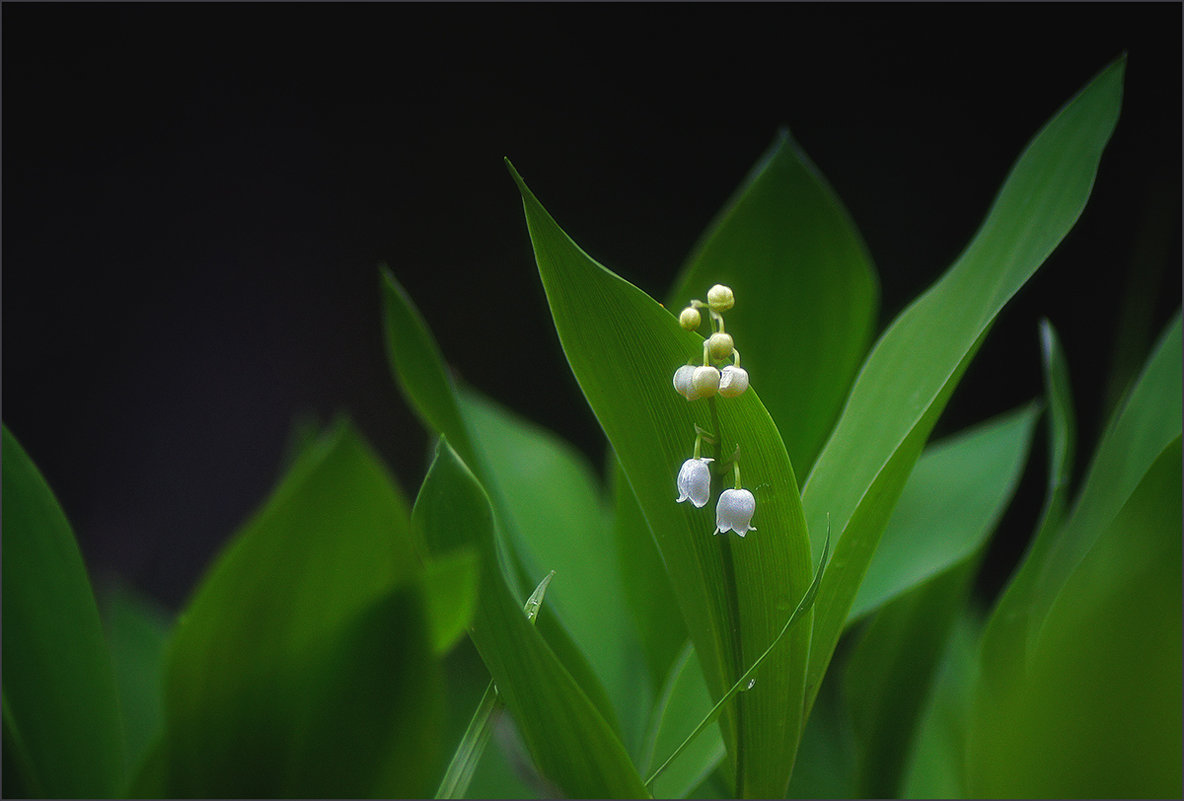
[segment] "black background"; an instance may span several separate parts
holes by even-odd
[[[939,436],[1041,395],[1037,321],[1047,315],[1063,336],[1080,417],[1079,472],[1104,420],[1123,298],[1132,286],[1131,317],[1152,337],[1180,302],[1181,5],[1177,4],[733,5],[698,4],[94,5],[3,4],[3,417],[55,488],[98,581],[116,573],[173,607],[182,601],[217,548],[264,498],[277,475],[287,433],[298,414],[350,414],[412,497],[425,468],[427,440],[389,378],[382,348],[376,263],[387,260],[424,313],[451,364],[468,382],[569,439],[600,464],[603,438],[562,358],[537,279],[517,193],[501,162],[508,155],[561,225],[595,258],[661,298],[697,237],[783,125],[787,125],[842,198],[867,241],[882,283],[881,327],[944,270],[965,246],[1022,146],[1063,103],[1124,50],[1129,56],[1123,114],[1084,215],[1061,247],[1003,314],[939,425]],[[984,592],[1001,582],[1031,529],[1042,495],[1044,447],[1038,442],[1023,487],[991,553]]]

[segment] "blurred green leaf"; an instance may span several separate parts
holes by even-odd
[[[966,430],[928,447],[918,460],[893,511],[852,606],[848,623],[907,593],[911,589],[966,561],[983,546],[1012,498],[1021,477],[1040,409],[1035,403]]]
[[[688,641],[677,656],[655,705],[643,763],[647,774],[657,767],[654,757],[663,758],[676,750],[688,733],[697,726],[704,713],[712,704],[698,662],[694,657],[693,645]],[[678,756],[654,782],[652,788],[655,798],[682,798],[707,778],[723,759],[726,752],[718,726],[709,726],[707,730]]]
[[[643,713],[648,706],[648,688],[636,678],[641,663],[640,644],[630,622],[615,549],[601,487],[582,455],[562,440],[468,388],[459,393],[460,409],[482,463],[483,482],[513,537],[529,575],[540,575],[552,569],[561,577],[550,589],[546,608],[557,617],[590,664],[612,701],[616,719],[633,723],[625,728],[631,732],[644,724]]]
[[[3,568],[3,794],[42,797],[112,797],[122,791],[124,756],[117,686],[94,595],[72,529],[44,477],[5,425],[2,444]]]
[[[971,698],[975,677],[977,649],[982,628],[981,616],[972,610],[965,610],[957,620],[921,717],[913,747],[908,759],[902,793],[903,798],[967,798],[965,770],[967,732]]]
[[[300,456],[269,500],[224,549],[178,620],[166,661],[167,795],[214,797],[425,796],[435,777],[443,703],[438,667],[432,654],[420,584],[411,580],[418,566],[412,553],[407,506],[376,456],[348,424],[340,421]]]
[[[877,317],[878,287],[870,256],[850,217],[827,182],[787,130],[782,131],[703,236],[667,299],[667,306],[676,312],[693,298],[703,298],[710,286],[720,282],[732,288],[743,311],[728,317],[727,325],[766,407],[780,431],[797,475],[807,475],[838,415],[869,344]]]
[[[713,697],[720,698],[758,653],[774,640],[794,605],[810,584],[809,548],[796,480],[779,433],[754,391],[717,404],[724,451],[740,447],[746,481],[756,490],[758,533],[745,539],[712,537],[711,511],[676,503],[675,479],[682,462],[691,456],[695,423],[713,431],[708,402],[688,403],[670,384],[674,369],[702,353],[702,338],[680,328],[676,319],[647,295],[590,259],[558,226],[510,166],[521,191],[528,228],[559,338],[574,373],[621,463],[658,544]],[[786,789],[800,731],[802,681],[809,636],[809,626],[799,626],[763,668],[757,687],[729,705],[722,725],[738,778],[737,795],[780,796]],[[734,616],[729,598],[728,558],[733,559],[737,611]],[[744,315],[741,305],[729,320]]]
[[[151,745],[163,732],[163,678],[165,649],[172,628],[172,615],[156,603],[125,585],[119,584],[102,594],[101,613],[108,641],[119,694],[125,733],[127,776],[135,776]]]
[[[587,628],[586,602],[589,588],[599,581],[602,587],[619,586],[615,564],[599,555],[585,567],[572,560],[560,543],[565,539],[586,553],[588,540],[610,546],[594,478],[573,450],[556,438],[478,398],[473,390],[458,391],[449,377],[441,352],[409,296],[386,268],[381,269],[386,340],[393,376],[426,428],[457,443],[458,452],[489,490],[495,509],[495,547],[500,558],[493,563],[503,571],[512,590],[524,596],[535,585],[523,574],[558,569],[576,584],[571,592],[575,624],[559,620],[553,603],[546,606],[537,627],[568,670],[615,730],[619,726],[616,711],[635,708],[636,681],[624,686],[621,681],[622,643],[611,643],[604,654],[582,650],[599,642],[599,635]],[[558,485],[566,492],[555,497],[537,493],[534,481],[549,469],[561,471]],[[580,529],[570,534],[554,526],[556,510],[564,522],[579,521]],[[588,660],[594,657],[608,673],[598,676]],[[611,701],[602,681],[609,680],[615,695]],[[582,640],[573,643],[573,631],[578,629]],[[527,475],[532,484],[519,483]],[[544,563],[558,558],[560,565]],[[589,529],[599,524],[599,533]]]
[[[987,696],[977,702],[970,735],[968,793],[981,797],[1178,797],[1181,792],[1181,724],[1181,440],[1178,434],[1156,460],[1058,592],[1025,663],[1020,659],[1007,677],[996,677]]]
[[[641,797],[646,792],[619,739],[525,616],[497,568],[492,507],[480,483],[443,439],[414,506],[413,517],[432,553],[444,553],[461,546],[476,547],[481,558],[480,604],[469,632],[517,724],[539,771],[567,795],[579,797]]]
[[[818,545],[827,514],[840,532],[834,559],[818,598],[807,690],[807,708],[812,703],[886,523],[930,431],[953,390],[1003,305],[1029,278],[1074,224],[1086,203],[1103,149],[1116,123],[1121,102],[1125,57],[1110,65],[1054,116],[1029,144],[1012,169],[973,241],[949,270],[890,325],[865,361],[839,422],[815,464],[802,493],[813,542]]]
[[[424,595],[433,650],[438,656],[446,653],[464,635],[473,616],[477,601],[479,567],[476,553],[471,549],[463,549],[453,553],[444,555],[426,562],[423,579]]]
[[[1081,490],[1062,528],[1056,535],[1041,565],[1037,584],[1053,591],[1034,594],[1028,620],[1028,642],[1033,641],[1058,591],[1108,524],[1123,506],[1163,448],[1181,433],[1182,375],[1181,317],[1178,312],[1160,338],[1144,369],[1108,424],[1083,482]]]
[[[649,673],[651,688],[655,694],[663,687],[671,669],[688,637],[686,628],[664,564],[644,515],[615,454],[610,451],[609,469],[613,502],[613,530],[620,573],[627,604],[638,631],[639,647]]]

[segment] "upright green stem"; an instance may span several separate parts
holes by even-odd
[[[745,671],[745,664],[742,650],[739,605],[731,538],[724,533],[722,549],[725,587],[728,604],[731,646],[733,658],[732,673],[729,683],[737,682]],[[743,723],[746,704],[746,698],[741,695],[736,698],[735,710],[736,732],[736,779],[734,792],[740,797],[744,796],[744,772],[745,760],[744,727]],[[715,396],[708,399],[708,401],[716,436],[715,449],[715,465],[722,466],[722,453],[723,439]]]

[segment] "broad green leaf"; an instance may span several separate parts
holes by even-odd
[[[788,790],[787,798],[814,799],[828,798],[847,799],[856,797],[856,746],[848,708],[842,696],[842,682],[838,680],[837,671],[832,671],[824,683],[805,727],[796,765]]]
[[[644,515],[615,454],[610,451],[609,466],[611,488],[614,504],[612,525],[626,601],[639,633],[639,646],[650,675],[651,688],[657,693],[663,685],[688,636],[687,631],[664,564]]]
[[[1179,434],[1161,454],[1058,592],[1026,662],[1017,664],[1007,681],[996,681],[985,703],[976,704],[969,746],[969,794],[979,797],[1178,797],[1181,792],[1181,557],[1181,442]]]
[[[917,462],[892,513],[850,612],[849,623],[956,565],[964,562],[980,549],[994,529],[1018,485],[1040,409],[1032,404],[954,435],[927,448]]]
[[[172,615],[154,602],[121,583],[102,595],[101,611],[118,688],[125,733],[127,776],[135,776],[152,743],[163,734],[163,685],[164,655],[172,624]]]
[[[443,703],[439,673],[431,648],[405,502],[375,455],[347,423],[338,423],[301,455],[267,502],[222,552],[179,619],[166,661],[167,795],[215,797],[309,796],[422,796],[430,791],[438,754]]]
[[[71,528],[48,484],[27,453],[5,425],[2,446],[3,541],[3,794],[39,797],[111,797],[122,791],[124,756],[116,682],[91,585]]]
[[[675,479],[682,462],[691,456],[696,424],[716,431],[709,401],[687,402],[671,385],[673,370],[702,353],[702,338],[680,328],[676,319],[649,296],[595,262],[564,233],[510,167],[520,189],[538,267],[562,347],[583,392],[621,462],[659,547],[713,697],[719,698],[775,636],[810,582],[809,548],[796,480],[778,431],[754,391],[717,403],[723,457],[739,446],[744,477],[757,498],[756,533],[746,538],[713,537],[712,509],[676,503]],[[789,646],[778,650],[762,670],[757,687],[729,706],[722,726],[736,775],[737,795],[780,796],[786,789],[800,732],[802,683],[810,630],[808,625],[794,629]],[[742,304],[729,313],[733,320],[744,314]]]
[[[908,760],[902,794],[903,798],[966,798],[965,754],[971,695],[974,687],[977,649],[982,629],[981,616],[970,609],[958,618],[943,658],[933,687],[924,709],[916,738]]]
[[[431,553],[444,553],[462,545],[476,548],[481,557],[480,602],[469,632],[507,705],[540,772],[567,795],[578,797],[639,797],[646,794],[641,781],[615,733],[522,612],[497,566],[492,507],[483,487],[443,438],[415,503],[413,518]]]
[[[703,711],[711,707],[710,697],[694,654],[693,645],[688,641],[675,660],[654,708],[644,763],[647,773],[657,766],[652,759],[673,753],[685,737],[700,721]],[[651,785],[655,798],[682,798],[707,778],[725,756],[725,748],[717,726],[710,726]]]
[[[727,326],[773,420],[779,428],[797,474],[807,475],[838,415],[873,334],[878,305],[878,287],[870,256],[850,217],[826,180],[784,128],[704,235],[666,302],[675,312],[694,298],[704,299],[708,288],[720,282],[734,289],[741,312],[726,317]]]
[[[464,549],[426,562],[423,584],[431,640],[434,652],[438,655],[446,653],[464,634],[472,618],[477,602],[477,589],[478,569],[476,553],[470,549]]]
[[[582,455],[561,439],[523,419],[470,389],[459,392],[460,409],[481,461],[483,481],[530,576],[553,570],[561,577],[549,591],[547,609],[560,620],[612,699],[616,720],[635,722],[630,731],[642,724],[640,712],[647,706],[648,687],[637,680],[640,646],[630,622],[618,562],[599,483]]]
[[[1105,527],[1127,500],[1152,463],[1168,443],[1181,434],[1182,374],[1181,318],[1178,313],[1161,336],[1143,371],[1107,426],[1085,478],[1080,492],[1061,530],[1052,543],[1040,569],[1039,585],[1057,592]],[[1054,596],[1047,592],[1034,596],[1034,606],[1029,615],[1028,642],[1036,636]]]
[[[472,390],[459,391],[450,379],[440,350],[411,299],[388,270],[381,269],[386,343],[394,379],[427,429],[447,438],[490,493],[495,509],[497,561],[512,589],[524,596],[535,584],[525,576],[531,571],[540,573],[555,569],[571,577],[576,586],[563,596],[572,595],[575,624],[559,620],[554,603],[546,606],[537,627],[569,671],[615,729],[618,725],[616,710],[635,707],[636,682],[622,685],[622,643],[614,643],[604,652],[584,650],[597,642],[598,635],[587,628],[586,604],[588,587],[600,581],[602,587],[619,586],[615,564],[599,555],[587,565],[574,564],[563,540],[587,552],[589,541],[599,539],[608,552],[609,539],[592,474],[573,451],[558,439],[483,401]],[[560,470],[564,493],[534,493],[538,462],[543,461],[548,469]],[[570,532],[556,528],[555,508],[560,508],[563,523],[580,522],[579,530]],[[607,674],[598,675],[588,661],[592,657]],[[602,683],[607,679],[615,694],[611,701]],[[600,530],[591,532],[593,517]],[[519,479],[534,472],[525,484]],[[580,642],[572,640],[578,629]]]
[[[964,607],[978,563],[977,552],[881,607],[861,634],[849,657],[843,677],[844,695],[849,706],[856,739],[856,794],[860,797],[883,798],[898,797],[917,726],[951,630]]]
[[[1035,136],[1013,167],[975,237],[943,277],[899,315],[881,337],[863,365],[838,424],[816,462],[802,493],[813,542],[820,542],[823,521],[829,516],[839,534],[834,561],[818,598],[807,690],[808,702],[817,691],[890,513],[933,425],[999,311],[1037,269],[1077,220],[1088,198],[1101,155],[1117,120],[1121,99],[1125,58],[1107,67]]]

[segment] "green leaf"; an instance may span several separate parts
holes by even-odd
[[[978,797],[1173,797],[1181,795],[1181,610],[1181,440],[1178,434],[1162,453],[1066,581],[1047,613],[1047,621],[1032,644],[1026,663],[1018,662],[1006,680],[996,681],[976,706],[969,746],[969,794]]]
[[[827,514],[840,532],[833,565],[820,592],[811,651],[807,693],[809,703],[817,691],[888,518],[922,446],[954,388],[1001,308],[1035,271],[1077,220],[1088,198],[1101,155],[1118,118],[1125,59],[1120,59],[1105,69],[1037,134],[1016,162],[974,239],[941,279],[898,316],[881,337],[864,364],[839,421],[804,486],[803,504],[815,544]]]
[[[392,374],[416,413],[430,429],[446,436],[468,464],[474,463],[474,453],[468,430],[463,422],[453,383],[445,365],[445,361],[435,340],[418,310],[386,265],[380,265],[380,285],[382,290],[386,349]]]
[[[1108,523],[1122,507],[1164,447],[1181,434],[1182,376],[1181,318],[1178,312],[1160,338],[1143,371],[1107,426],[1083,483],[1081,491],[1061,530],[1057,534],[1043,561],[1037,584],[1057,592]],[[1029,615],[1028,641],[1035,638],[1054,596],[1048,592],[1034,596],[1034,606]]]
[[[635,722],[630,731],[641,725],[641,712],[648,704],[645,684],[637,681],[640,647],[630,622],[615,548],[600,485],[582,455],[558,437],[534,425],[474,391],[466,389],[459,394],[461,412],[481,460],[483,481],[529,575],[538,575],[553,569],[560,578],[550,590],[547,607],[560,621],[609,694],[618,720]]]
[[[481,484],[443,439],[416,501],[412,516],[433,555],[462,546],[475,547],[480,555],[481,573],[478,609],[469,632],[507,705],[540,772],[570,797],[641,797],[646,792],[619,739],[534,627],[527,622],[497,566],[492,507]]]
[[[676,658],[653,710],[653,717],[644,763],[648,772],[657,766],[653,764],[653,756],[674,753],[685,737],[701,721],[703,710],[711,707],[708,690],[694,655],[693,645],[688,641]],[[683,751],[651,785],[655,798],[683,798],[707,778],[722,760],[726,752],[718,727],[709,725],[705,732]]]
[[[68,522],[48,484],[24,449],[5,425],[2,444],[3,566],[3,794],[42,797],[111,797],[122,790],[124,758],[116,682],[86,568]]]
[[[376,456],[348,424],[338,423],[299,457],[270,499],[222,552],[179,619],[168,651],[166,673],[168,795],[213,797],[316,796],[424,796],[432,787],[443,709],[440,675],[432,651],[416,569],[405,502]]]
[[[972,557],[983,545],[999,521],[1021,478],[1040,408],[1034,403],[931,445],[920,457],[884,530],[881,541],[855,598],[848,624]]]
[[[703,299],[710,286],[720,282],[734,289],[741,311],[727,317],[727,325],[766,407],[780,431],[797,474],[807,475],[838,415],[869,344],[877,317],[878,287],[870,256],[850,217],[827,182],[787,130],[782,131],[704,235],[667,299],[668,307],[676,311],[694,298]]]
[[[809,545],[793,470],[777,430],[754,390],[717,404],[725,453],[740,448],[746,481],[756,490],[758,533],[745,539],[712,536],[711,510],[676,503],[675,480],[681,463],[691,456],[696,424],[713,431],[708,402],[688,403],[670,384],[675,368],[702,354],[702,338],[680,328],[676,319],[650,297],[593,261],[560,229],[510,166],[521,191],[528,228],[559,338],[577,381],[618,456],[659,547],[713,697],[721,697],[754,656],[773,641],[790,610],[810,582]],[[809,625],[794,630],[789,647],[777,650],[757,687],[729,707],[722,728],[737,773],[738,795],[780,796],[786,788],[800,731],[802,680],[807,653]],[[742,305],[730,313],[733,320],[744,314]]]
[[[882,798],[898,797],[917,726],[951,631],[967,601],[978,563],[977,552],[882,607],[864,629],[849,656],[843,676],[844,696],[849,706],[856,737],[856,793],[859,797]]]
[[[433,650],[438,656],[447,653],[464,634],[473,616],[477,601],[478,566],[476,553],[469,548],[426,562],[423,580],[424,593]]]
[[[824,683],[804,730],[795,768],[786,797],[797,799],[816,799],[827,798],[848,799],[856,797],[856,746],[848,706],[841,694],[842,682],[838,680],[837,671],[832,671]]]
[[[135,776],[152,745],[163,733],[163,688],[164,654],[172,626],[172,615],[157,604],[121,583],[103,594],[101,610],[116,678],[125,731],[127,776]]]
[[[644,515],[615,454],[610,453],[609,468],[613,501],[613,530],[621,578],[626,600],[639,634],[639,646],[650,675],[651,687],[656,694],[663,686],[688,637],[687,631],[664,564]]]

